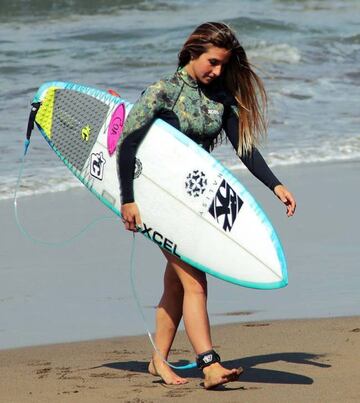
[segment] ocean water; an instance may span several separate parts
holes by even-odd
[[[298,215],[289,224],[274,198],[265,200],[284,242],[288,258],[290,283],[285,289],[268,293],[237,287],[209,278],[211,293],[209,309],[212,323],[306,317],[359,315],[358,223],[354,218],[355,207],[344,208],[345,204],[357,198],[356,169],[360,162],[360,91],[360,2],[356,0],[335,1],[293,0],[227,0],[219,1],[191,0],[155,1],[66,0],[58,3],[42,0],[0,1],[0,199],[9,199],[13,196],[23,150],[23,144],[32,97],[42,82],[56,80],[72,81],[104,89],[113,88],[132,103],[148,84],[175,70],[178,50],[196,25],[209,20],[225,21],[235,29],[252,62],[265,82],[269,97],[269,138],[262,151],[269,164],[289,176],[289,185],[299,199]],[[82,240],[59,252],[35,245],[22,237],[15,227],[11,200],[1,202],[0,221],[5,229],[1,243],[0,348],[145,332],[130,292],[127,275],[130,246],[125,234],[120,240],[118,224],[100,224]],[[85,192],[73,192],[70,198],[57,192],[81,185],[58,159],[35,129],[26,162],[21,189],[23,195],[53,192],[45,196],[19,200],[22,224],[37,238],[54,240],[67,238],[98,214],[100,204]],[[137,286],[152,330],[154,307],[160,294],[163,261],[157,250],[140,238],[136,267],[144,276],[139,276]],[[222,145],[213,152],[228,167],[235,170],[242,167],[229,145]],[[309,178],[315,171],[320,178],[329,180],[323,189],[317,189],[316,202],[301,177]],[[251,190],[258,196],[269,191],[256,183]],[[341,174],[337,174],[337,161],[356,161],[341,168]],[[99,254],[96,249],[99,239],[103,249]],[[343,196],[342,189],[351,189],[351,194]],[[341,190],[332,197],[333,187]],[[142,270],[145,265],[151,266],[151,271]]]
[[[19,169],[31,100],[38,87],[45,81],[57,80],[72,81],[104,89],[113,88],[132,103],[145,87],[162,76],[175,70],[178,50],[197,24],[210,20],[225,21],[235,29],[251,60],[264,80],[269,96],[269,138],[261,150],[271,166],[329,162],[343,160],[358,160],[360,156],[360,116],[359,112],[360,56],[360,2],[356,0],[335,1],[295,0],[230,0],[216,1],[194,0],[152,1],[68,0],[60,3],[41,0],[15,0],[11,2],[0,1],[0,16],[0,200],[12,197]],[[22,181],[21,194],[61,191],[79,185],[35,130]],[[216,157],[231,169],[241,168],[231,146],[224,145],[214,151]]]

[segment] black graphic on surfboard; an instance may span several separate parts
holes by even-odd
[[[207,180],[206,176],[204,172],[197,170],[192,171],[194,172],[189,173],[186,179],[185,187],[188,194],[194,197],[198,197],[202,194],[203,194],[206,188],[207,184]]]
[[[103,156],[102,152],[98,153],[93,153],[91,154],[90,173],[92,176],[100,180],[104,179],[103,178],[104,164],[105,166],[106,161]]]
[[[142,172],[142,162],[137,158],[135,158],[135,164],[134,177],[133,175],[134,179],[135,179],[139,178]]]
[[[222,228],[226,231],[230,232],[233,226],[237,216],[243,204],[243,202],[240,198],[231,187],[224,179],[221,183],[211,204],[208,211],[215,218],[217,222],[221,224]]]

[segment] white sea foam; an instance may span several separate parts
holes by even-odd
[[[270,44],[265,41],[260,41],[255,48],[249,49],[248,54],[250,59],[269,60],[275,62],[280,62],[294,64],[299,63],[301,59],[301,54],[299,49],[295,47],[285,43],[279,44]]]
[[[281,166],[293,166],[314,163],[323,163],[347,161],[356,161],[360,160],[360,135],[339,141],[330,141],[324,140],[320,143],[316,145],[310,145],[299,148],[297,147],[288,147],[278,151],[269,150],[262,153],[270,167]],[[44,169],[43,171],[39,170],[36,175],[25,175],[22,179],[18,197],[37,195],[41,194],[66,191],[83,185],[69,172],[65,175],[62,169],[59,173],[62,176],[56,177],[49,177],[49,169]],[[246,169],[243,165],[239,164],[234,152],[228,144],[216,149],[213,155],[230,170]],[[16,177],[0,182],[0,200],[13,199],[16,186]]]
[[[351,161],[355,161],[360,160],[360,135],[341,141],[323,141],[322,144],[305,146],[301,148],[296,147],[283,149],[280,151],[274,151],[270,150],[262,153],[270,167],[279,166],[291,166],[304,164],[332,162]],[[225,154],[218,151],[216,156],[229,170],[246,169],[242,164],[234,163],[236,160],[232,151],[230,155],[228,150]]]
[[[63,178],[50,178],[43,177],[40,172],[38,177],[35,179],[31,177],[26,177],[22,178],[19,189],[17,193],[17,197],[21,197],[37,195],[48,193],[60,192],[65,191],[82,186],[78,180],[69,173],[69,177]],[[11,178],[6,181],[8,182],[0,184],[0,200],[5,200],[14,198],[17,184],[17,180],[15,178]]]

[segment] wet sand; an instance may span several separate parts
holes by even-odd
[[[33,243],[21,234],[15,223],[12,200],[0,201],[0,220],[3,230],[0,245],[0,349],[141,334],[146,333],[131,292],[129,276],[129,262],[132,238],[123,228],[119,220],[113,219],[101,221],[84,233],[82,237],[63,247],[53,248]],[[360,285],[359,256],[360,235],[356,201],[359,195],[359,162],[280,167],[273,170],[295,194],[298,202],[298,211],[292,219],[287,218],[282,205],[272,193],[246,171],[236,173],[265,209],[277,230],[288,260],[289,284],[286,288],[267,292],[239,287],[208,276],[209,294],[209,314],[212,325],[248,321],[354,316],[360,315]],[[69,238],[94,219],[100,217],[115,217],[87,190],[80,188],[74,190],[20,198],[18,202],[19,217],[23,225],[35,237],[49,241],[56,241]],[[135,266],[136,288],[151,331],[154,324],[154,310],[162,293],[162,278],[165,262],[157,247],[142,236],[137,236]]]

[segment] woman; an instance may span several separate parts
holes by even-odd
[[[148,87],[133,107],[126,121],[122,138],[118,148],[118,165],[122,196],[121,212],[126,229],[134,232],[141,223],[140,213],[135,201],[132,187],[136,152],[137,148],[155,119],[161,118],[181,131],[210,152],[224,132],[234,147],[241,160],[252,173],[276,194],[287,207],[287,216],[293,216],[296,205],[294,198],[272,173],[256,147],[261,135],[267,130],[263,110],[266,105],[266,94],[262,83],[249,64],[244,50],[231,29],[224,23],[205,23],[196,28],[185,43],[179,54],[178,70],[170,77],[163,79]],[[213,350],[206,304],[207,300],[206,274],[190,266],[163,250],[167,263],[164,278],[164,291],[157,309],[155,342],[160,353],[167,359],[179,322],[183,318],[187,334],[197,356],[198,367],[202,369],[205,379],[204,384],[205,388],[212,388],[224,383],[238,379],[242,369],[227,369],[222,366],[218,354]],[[151,374],[160,376],[168,384],[182,384],[188,381],[179,376],[154,352],[149,368]]]

